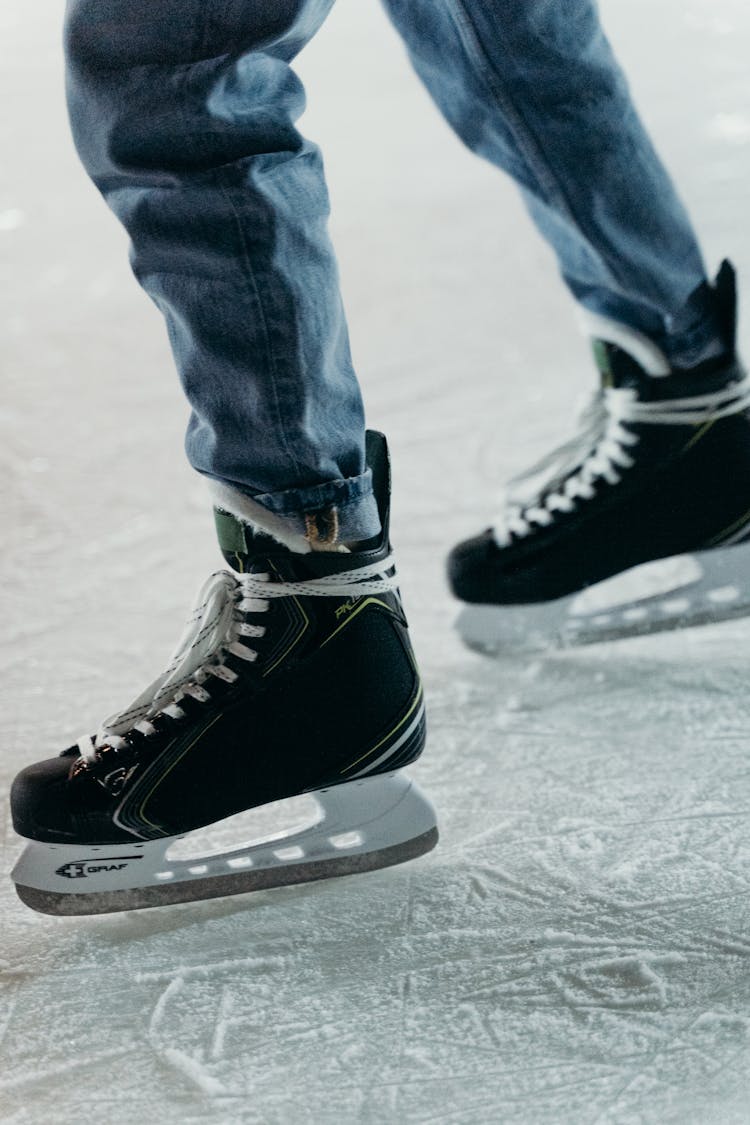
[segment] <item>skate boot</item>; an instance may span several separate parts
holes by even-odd
[[[216,512],[220,546],[233,572],[221,571],[207,579],[170,666],[130,707],[106,721],[96,736],[83,738],[63,754],[27,768],[15,779],[11,799],[15,830],[30,841],[12,874],[20,898],[34,909],[55,914],[99,913],[221,896],[370,870],[404,861],[430,850],[437,841],[434,810],[400,768],[419,756],[425,739],[424,698],[398,593],[388,537],[388,459],[383,436],[368,433],[368,454],[384,531],[360,551],[314,550],[299,554],[223,511]],[[186,834],[252,809],[268,812],[270,805],[305,793],[314,797],[315,817],[294,832],[254,834],[237,846],[182,858]]]
[[[579,434],[510,484],[503,514],[494,528],[453,548],[447,564],[452,591],[467,604],[456,625],[465,643],[480,650],[571,645],[717,621],[750,613],[750,383],[735,353],[735,285],[733,268],[725,261],[715,282],[714,296],[726,345],[725,356],[687,371],[671,371],[662,353],[649,340],[619,325],[599,321],[594,349],[601,375],[601,386],[583,415]]]

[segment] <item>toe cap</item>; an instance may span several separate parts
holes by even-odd
[[[13,824],[16,832],[25,838],[58,842],[71,842],[75,840],[75,832],[69,804],[69,775],[72,763],[70,757],[56,757],[38,762],[23,769],[15,778],[11,788],[10,799]]]
[[[466,602],[473,603],[487,603],[497,600],[497,586],[500,575],[499,568],[499,551],[491,531],[488,529],[481,534],[456,545],[449,554],[447,562],[448,581],[455,596]]]

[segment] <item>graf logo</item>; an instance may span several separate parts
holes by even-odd
[[[142,859],[144,857],[140,856],[111,857],[107,860],[90,860],[72,861],[56,869],[56,874],[70,879],[84,878],[90,875],[122,870],[126,867],[129,861]]]

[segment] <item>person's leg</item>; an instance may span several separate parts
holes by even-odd
[[[422,687],[399,595],[388,529],[390,478],[386,440],[364,430],[326,224],[327,203],[319,156],[293,129],[303,92],[287,64],[324,18],[331,0],[72,0],[68,21],[72,116],[85,165],[132,236],[136,274],[167,317],[181,374],[195,412],[187,444],[194,466],[215,478],[218,541],[228,567],[208,577],[169,666],[127,707],[59,756],[21,770],[10,793],[14,827],[30,842],[12,875],[22,900],[40,911],[74,914],[118,910],[229,894],[367,870],[407,860],[435,847],[435,810],[401,771],[424,749],[426,727]],[[193,830],[245,810],[303,794],[318,801],[320,819],[313,825],[261,839],[190,861],[173,858],[171,844]]]
[[[630,100],[627,85],[601,29],[593,0],[384,0],[417,69],[444,115],[471,149],[511,173],[520,186],[534,220],[557,254],[561,272],[575,298],[589,313],[602,382],[575,440],[565,444],[512,484],[495,526],[453,548],[447,563],[454,594],[466,603],[458,629],[470,645],[493,649],[528,640],[571,643],[708,621],[750,612],[750,588],[745,579],[750,540],[750,495],[740,482],[750,480],[750,385],[735,354],[735,275],[727,263],[710,287],[689,220]],[[692,553],[691,583],[684,597],[632,599],[633,586],[612,612],[601,612],[612,592],[597,591],[588,613],[574,602],[578,593],[642,562]]]
[[[675,366],[686,367],[722,349],[699,248],[686,213],[630,99],[627,84],[601,28],[593,0],[384,0],[385,7],[408,48],[414,67],[447,120],[470,149],[509,172],[519,184],[533,219],[556,253],[564,279],[579,303],[595,314],[621,322],[657,341]]]
[[[378,533],[378,515],[365,459],[362,403],[351,360],[335,260],[327,231],[328,200],[319,150],[300,135],[293,124],[304,108],[304,90],[289,65],[326,17],[334,0],[225,0],[220,5],[194,0],[68,0],[66,30],[69,108],[76,144],[87,171],[131,236],[134,273],[166,318],[181,379],[193,411],[185,444],[192,466],[217,482],[217,498],[227,506],[255,512],[250,498],[283,519],[278,528],[305,532],[304,513],[335,507],[341,540],[360,540]]]

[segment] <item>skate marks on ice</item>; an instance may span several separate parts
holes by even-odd
[[[150,928],[134,917],[100,920],[82,939],[90,968],[46,978],[37,974],[26,997],[26,1012],[39,1021],[37,1035],[17,1034],[3,1048],[3,1073],[25,1077],[40,1106],[54,1097],[73,1121],[77,1105],[82,1105],[79,1068],[70,1058],[70,1041],[61,1041],[60,1028],[85,1036],[82,1007],[104,1032],[106,1009],[118,1011],[116,1033],[128,1041],[128,1065],[112,1074],[98,1060],[99,1052],[88,1049],[86,1087],[107,1120],[121,1119],[116,1106],[107,1106],[107,1091],[114,1086],[133,1111],[147,1113],[155,1101],[165,1106],[166,1120],[240,1120],[244,1121],[359,1120],[367,1086],[378,1085],[383,1071],[396,1057],[403,1003],[399,981],[381,961],[379,950],[400,928],[399,894],[393,888],[370,886],[366,904],[361,894],[352,902],[333,896],[320,900],[317,888],[301,888],[302,894],[256,895],[252,909],[231,909],[227,903],[164,911]],[[96,998],[104,958],[115,980],[107,998]],[[0,1099],[24,1121],[22,1101],[0,1083]],[[56,936],[70,956],[70,924],[65,919]],[[46,1069],[37,1065],[42,1057],[51,1063]]]
[[[31,1122],[30,1092],[37,1107],[61,1104],[63,1123],[94,1101],[101,1115],[114,1122],[159,1102],[167,1121],[290,1122],[476,1122],[742,1121],[747,1085],[750,938],[747,931],[750,785],[739,681],[744,672],[732,660],[743,627],[735,625],[734,645],[708,629],[696,645],[666,637],[548,656],[529,664],[484,662],[458,648],[424,669],[430,692],[431,752],[419,766],[419,780],[440,808],[444,843],[431,857],[387,872],[220,901],[79,921],[22,914],[8,891],[0,1000],[8,1025],[0,1046],[0,1098],[12,1122]],[[71,1042],[86,1048],[87,1072],[83,1085]]]
[[[456,675],[432,703],[433,754],[423,779],[441,809],[446,902],[413,907],[442,947],[460,942],[467,951],[483,932],[482,919],[496,936],[495,956],[465,956],[460,988],[453,963],[438,986],[452,991],[455,1009],[470,1013],[475,1024],[487,1017],[507,1049],[533,1030],[533,1057],[551,1059],[559,1053],[596,1063],[598,1078],[578,1072],[593,1114],[576,1117],[573,1101],[527,1103],[530,1120],[610,1119],[665,1120],[672,1098],[680,1102],[681,1120],[742,1120],[730,1107],[734,1088],[739,1105],[748,1088],[742,1065],[748,1050],[747,929],[750,844],[750,777],[740,668],[730,654],[741,648],[747,627],[728,626],[682,636],[678,651],[671,636],[561,654],[520,666],[515,661],[456,663]],[[460,797],[445,765],[460,749],[462,769]],[[477,813],[487,792],[492,792],[493,825]],[[651,1116],[642,1117],[639,1099],[647,1085],[653,1099]],[[474,716],[465,733],[465,714]]]
[[[164,1121],[426,1123],[650,1121],[746,1121],[748,1028],[748,746],[744,660],[749,633],[745,622],[520,660],[483,661],[446,636],[442,602],[433,621],[426,607],[418,618],[430,721],[430,748],[414,774],[438,806],[444,842],[433,855],[404,869],[237,899],[99,919],[47,919],[22,911],[6,881],[0,895],[4,937],[0,978],[0,1071],[0,1104],[10,1123],[34,1125],[44,1107],[63,1125],[96,1107],[113,1124],[159,1105]],[[8,872],[19,845],[6,828],[4,855]],[[56,708],[49,703],[45,742],[56,735]]]
[[[425,636],[419,648],[430,696],[430,744],[414,775],[440,808],[443,843],[434,854],[406,868],[224,901],[83,920],[34,916],[18,903],[6,877],[20,847],[6,827],[0,893],[0,1117],[5,1125],[71,1124],[95,1115],[111,1124],[158,1116],[166,1125],[332,1123],[583,1125],[605,1122],[746,1125],[748,976],[747,841],[747,626],[738,624],[487,667],[445,639],[449,616],[428,617],[441,587],[438,556],[422,528],[469,502],[478,505],[464,531],[482,526],[487,480],[501,480],[527,461],[524,442],[538,414],[540,453],[548,440],[538,411],[510,404],[510,379],[527,370],[530,340],[544,340],[530,311],[518,358],[507,354],[508,291],[545,295],[535,241],[508,230],[507,252],[531,264],[520,286],[514,271],[487,270],[480,285],[463,222],[473,212],[472,249],[504,240],[494,178],[486,207],[466,208],[466,192],[439,225],[459,242],[480,316],[465,327],[456,321],[457,302],[425,240],[423,272],[410,276],[407,240],[396,223],[405,188],[380,216],[366,191],[341,192],[334,213],[377,241],[393,229],[396,258],[383,254],[383,291],[373,293],[371,258],[339,238],[339,252],[369,269],[348,274],[350,308],[374,309],[383,345],[361,320],[353,325],[360,357],[399,354],[398,375],[419,368],[429,391],[435,364],[445,369],[445,404],[425,413],[420,444],[428,452],[438,432],[456,440],[429,474],[411,447],[411,402],[384,393],[376,412],[390,432],[402,426],[401,482],[429,478],[429,521],[402,484],[404,522],[419,530],[419,567],[403,591]],[[43,408],[56,478],[68,463],[71,446],[84,453],[79,480],[102,473],[102,455],[118,465],[97,508],[71,475],[33,520],[42,541],[66,519],[49,553],[75,542],[81,528],[140,518],[141,491],[159,478],[182,490],[173,465],[183,420],[167,398],[167,355],[144,349],[142,327],[122,304],[77,307],[112,221],[102,216],[94,264],[86,255],[58,307],[71,383],[39,369],[39,322],[18,363],[19,424],[35,420],[23,453],[33,448]],[[5,689],[29,694],[7,724],[0,815],[11,773],[66,731],[75,736],[111,709],[166,647],[200,568],[177,561],[182,589],[161,581],[138,583],[139,618],[127,617],[104,568],[85,569],[67,554],[55,596],[46,572],[9,606],[21,630],[41,620],[45,646],[19,631],[18,669]],[[684,4],[605,4],[650,116],[662,124],[679,175],[715,260],[729,248],[743,268],[748,145],[704,140],[701,113],[733,113],[747,91],[746,3],[690,0],[687,15],[702,14],[701,33],[686,41]],[[466,462],[465,396],[450,399],[450,387],[474,373],[482,417],[504,460],[492,474]],[[38,49],[42,26],[57,36],[55,6],[45,1],[16,57],[19,77],[32,67],[46,118],[59,101],[49,85],[50,59]],[[162,543],[134,521],[132,547],[97,541],[122,574],[156,574]],[[558,333],[548,332],[546,368],[532,367],[547,417],[555,414],[573,370],[561,369]],[[59,183],[57,230],[88,229],[95,216],[84,190]],[[104,630],[70,653],[77,606],[64,593],[78,588]],[[411,333],[419,354],[406,354],[394,311],[429,305],[434,309]],[[318,39],[335,78],[348,41],[331,26]],[[207,541],[193,513],[172,532],[193,553]],[[150,415],[173,428],[162,458],[145,440]],[[29,176],[29,214],[50,201],[44,175]],[[688,73],[684,47],[707,80],[685,88],[671,68]],[[411,189],[431,231],[436,225],[417,175]],[[40,225],[38,264],[46,264],[53,232]],[[7,295],[28,309],[36,306],[28,284]],[[340,160],[359,171],[346,127]],[[77,378],[82,409],[61,410]],[[399,116],[407,114],[409,91],[394,82]],[[130,376],[134,362],[149,373],[148,391]],[[735,34],[711,37],[713,25],[728,19]],[[18,114],[8,124],[29,135],[28,117]],[[366,13],[357,11],[344,31],[353,36]],[[18,549],[23,566],[37,566],[30,551]],[[404,152],[424,131],[403,133]],[[13,2],[19,23],[33,9]]]

